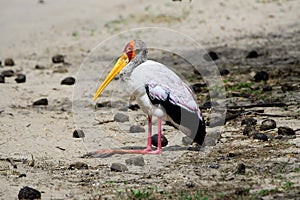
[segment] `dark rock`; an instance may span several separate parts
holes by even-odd
[[[292,128],[288,127],[278,127],[278,134],[281,135],[290,135],[288,136],[295,135],[296,134],[294,130]]]
[[[29,200],[37,199],[41,199],[41,194],[38,190],[31,188],[27,186],[23,187],[19,192],[18,195],[18,199],[26,200],[31,199]]]
[[[132,133],[146,132],[145,131],[145,129],[143,127],[135,125],[132,125],[130,128],[129,132]]]
[[[187,150],[192,151],[200,151],[202,147],[201,145],[195,144],[195,145],[188,147]]]
[[[26,177],[27,175],[23,173],[19,175],[19,178]]]
[[[114,116],[114,121],[119,122],[125,122],[129,121],[129,116],[122,113],[116,113]]]
[[[135,111],[139,110],[140,108],[141,107],[137,104],[130,104],[128,107],[128,109]]]
[[[220,72],[221,77],[222,76],[227,75],[231,72],[227,69],[221,69]]]
[[[64,57],[66,56],[59,54],[56,55],[52,57],[52,62],[55,63],[64,63]]]
[[[6,77],[12,77],[14,75],[14,71],[12,70],[5,70],[1,72],[2,75]]]
[[[212,137],[208,136],[206,136],[203,143],[203,146],[215,146],[216,144],[216,139]]]
[[[125,160],[126,164],[128,165],[143,166],[145,165],[144,158],[141,156],[135,156],[137,157],[133,157]]]
[[[35,69],[45,69],[46,67],[42,65],[37,64],[35,67]]]
[[[188,188],[192,188],[195,187],[195,183],[191,181],[187,181],[186,184],[186,185]]]
[[[111,167],[111,171],[119,172],[123,172],[128,171],[128,169],[124,164],[118,163],[112,163]]]
[[[102,102],[99,102],[95,105],[99,108],[104,107],[116,108],[119,107],[126,106],[127,103],[123,101],[106,101]]]
[[[219,59],[219,58],[216,52],[212,51],[207,52],[209,53],[204,54],[203,58],[205,59],[203,60],[210,61],[214,61],[218,59]]]
[[[0,83],[5,83],[5,76],[1,74],[0,75]]]
[[[239,163],[241,164],[238,164],[237,168],[237,172],[235,173],[241,174],[245,174],[246,168],[245,164],[243,163]]]
[[[16,82],[18,83],[22,83],[26,82],[26,76],[23,74],[18,74],[16,78],[15,79]]]
[[[243,119],[242,120],[241,125],[251,126],[255,126],[257,122],[257,120],[251,117],[247,117]]]
[[[205,90],[207,90],[207,87],[205,83],[196,83],[190,86],[191,88],[195,93],[199,93]]]
[[[258,51],[253,50],[249,52],[246,57],[248,59],[257,58],[259,56],[257,52]]]
[[[84,132],[82,131],[84,130],[77,129],[75,130],[74,130],[73,134],[73,138],[84,138],[85,136]]]
[[[68,167],[69,170],[73,170],[78,169],[76,170],[88,169],[88,165],[85,163],[81,162],[77,162],[72,164]]]
[[[266,134],[262,133],[257,133],[253,135],[253,139],[256,139],[264,141],[268,141],[268,136]]]
[[[233,152],[229,152],[227,155],[228,158],[232,158],[236,156],[237,154]]]
[[[220,165],[219,167],[219,164],[212,163],[214,164],[208,164],[208,168],[215,169],[219,169]]]
[[[262,123],[260,127],[260,131],[261,129],[262,131],[276,128],[276,122],[272,119],[267,119],[263,121],[262,122]]]
[[[278,135],[274,137],[274,139],[278,139],[279,140],[283,139],[283,136],[282,135]]]
[[[291,91],[295,90],[295,88],[292,84],[288,83],[283,83],[285,84],[281,85],[281,90],[284,92]]]
[[[6,58],[4,61],[4,65],[7,66],[14,66],[15,64],[14,60],[11,58]]]
[[[263,90],[264,92],[271,91],[272,91],[273,87],[272,89],[272,86],[267,86],[269,85],[265,86],[264,85]]]
[[[190,137],[186,136],[182,138],[182,144],[187,145],[193,144],[192,143],[193,141]]]
[[[61,81],[61,85],[71,85],[75,84],[75,78],[71,77],[67,77]]]
[[[43,98],[38,100],[34,102],[33,101],[33,106],[44,105],[48,105],[48,99],[47,98]]]
[[[152,141],[152,145],[156,147],[158,146],[158,134],[154,134],[151,139]],[[163,135],[161,135],[161,146],[163,147],[168,145],[168,141],[166,137]]]
[[[249,136],[250,137],[256,134],[258,134],[258,132],[255,128],[250,126],[246,126],[243,131],[243,135]]]
[[[259,73],[258,71],[254,77],[254,79],[256,82],[263,81],[267,81],[269,79],[269,75],[268,72],[264,71],[259,71]]]

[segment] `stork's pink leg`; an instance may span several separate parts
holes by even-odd
[[[148,133],[147,144],[147,148],[143,150],[146,152],[148,152],[152,151],[152,116],[148,115]]]

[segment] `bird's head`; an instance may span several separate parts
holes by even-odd
[[[123,53],[119,58],[111,71],[100,86],[96,92],[94,96],[94,102],[98,98],[101,93],[105,88],[113,79],[128,63],[132,61],[136,66],[140,64],[146,60],[147,58],[147,49],[146,45],[143,41],[139,40],[134,40],[130,42],[125,46]]]

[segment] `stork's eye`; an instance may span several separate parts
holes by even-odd
[[[129,47],[127,48],[127,52],[129,52],[133,50],[131,49],[133,48]]]

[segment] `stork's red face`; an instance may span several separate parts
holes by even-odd
[[[128,43],[125,48],[122,55],[120,56],[115,65],[111,71],[103,82],[98,89],[94,96],[94,101],[95,101],[108,84],[112,81],[115,76],[135,57],[135,43],[136,42],[132,41]]]

